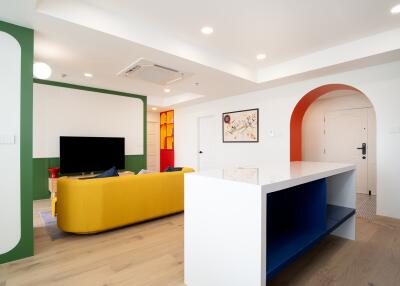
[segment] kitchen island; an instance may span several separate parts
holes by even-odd
[[[289,162],[282,164],[268,164],[260,166],[248,166],[241,168],[224,169],[185,174],[185,228],[184,232],[185,246],[185,286],[219,286],[223,285],[252,286],[264,285],[279,272],[329,234],[355,240],[355,166],[350,164],[314,162]]]

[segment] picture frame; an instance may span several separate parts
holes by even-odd
[[[249,109],[222,113],[222,133],[223,143],[259,143],[259,108]]]

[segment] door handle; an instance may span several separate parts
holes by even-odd
[[[366,155],[367,144],[366,143],[362,143],[362,147],[359,147],[356,149],[361,150],[362,150],[362,155]]]

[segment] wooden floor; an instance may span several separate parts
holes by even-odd
[[[153,286],[183,285],[183,215],[179,214],[165,218],[96,235],[80,236],[74,235],[52,240],[40,221],[40,217],[35,216],[35,256],[12,263],[0,265],[0,286],[23,285],[69,285],[78,286],[94,285],[109,286],[114,285]],[[357,241],[348,241],[330,236],[293,264],[267,285],[293,285],[322,286],[326,285],[355,286],[359,285],[372,286],[391,286],[400,285],[400,221],[380,218],[372,222],[357,218]],[[44,210],[46,202],[37,203],[35,210]]]

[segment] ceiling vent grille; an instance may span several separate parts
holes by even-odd
[[[137,79],[154,83],[161,85],[168,85],[183,79],[186,75],[184,73],[174,69],[153,63],[149,61],[142,58],[139,59],[124,69],[120,71],[117,75],[126,77],[134,79]]]

